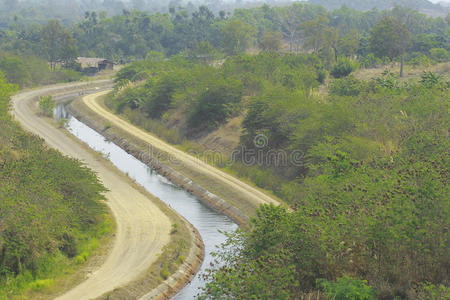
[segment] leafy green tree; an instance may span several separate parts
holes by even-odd
[[[347,76],[352,72],[356,70],[357,68],[357,64],[353,61],[352,60],[345,57],[340,57],[337,62],[332,68],[330,72],[331,75],[335,78],[339,78]]]
[[[241,53],[246,51],[251,45],[256,33],[254,28],[250,25],[240,20],[231,20],[225,24],[221,31],[222,33],[222,46],[224,50],[227,55],[233,55]]]
[[[330,94],[334,95],[343,96],[357,96],[362,92],[364,91],[364,83],[351,75],[344,78],[338,79],[331,83],[330,88]]]
[[[199,95],[193,108],[189,115],[188,123],[194,130],[205,129],[209,130],[215,128],[221,124],[234,114],[239,111],[240,103],[242,99],[243,92],[243,88],[239,81],[230,79],[225,80],[221,78],[213,82],[203,91]]]
[[[337,44],[338,34],[337,30],[327,25],[328,21],[326,17],[322,16],[317,19],[306,22],[302,24],[302,29],[306,40],[304,46],[307,49],[312,49],[316,53],[317,53],[327,67],[331,66],[331,65],[337,61]]]
[[[370,48],[375,55],[379,57],[389,57],[391,60],[400,56],[401,60],[400,77],[403,77],[403,56],[409,44],[409,32],[405,25],[391,17],[385,17],[377,23],[371,31],[370,42]]]
[[[74,40],[71,36],[70,32],[64,29],[61,25],[58,20],[51,20],[43,27],[42,32],[42,37],[41,42],[43,55],[45,56],[50,63],[52,69],[55,69],[58,62],[64,65],[66,65],[77,58],[77,48]]]
[[[44,115],[48,117],[52,117],[53,115],[53,111],[55,107],[55,103],[52,97],[53,96],[44,96],[46,97],[41,97],[41,99],[39,101],[39,107],[41,111]]]
[[[259,44],[261,50],[266,51],[276,51],[280,50],[281,46],[282,38],[282,34],[278,32],[272,31],[265,31],[262,35]]]
[[[3,55],[5,56],[0,57],[0,69],[5,73],[7,78],[10,83],[15,83],[22,87],[26,85],[30,79],[29,71],[27,71],[25,64],[21,58],[13,56]]]
[[[144,105],[145,110],[150,117],[155,118],[159,118],[165,112],[169,109],[172,103],[174,94],[178,88],[182,88],[184,84],[184,80],[183,79],[185,74],[181,72],[174,72],[166,75],[157,81],[153,83],[150,89],[150,94]]]
[[[430,55],[432,59],[436,62],[445,62],[449,60],[450,58],[450,56],[447,50],[443,48],[432,48],[434,49],[430,49]]]
[[[338,57],[344,55],[342,56],[351,57],[355,55],[356,55],[360,45],[360,37],[357,31],[355,30],[354,30],[339,38],[337,42],[337,55]]]

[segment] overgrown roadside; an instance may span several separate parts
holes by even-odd
[[[222,211],[242,225],[248,224],[249,217],[253,216],[255,209],[264,203],[272,203],[279,204],[277,200],[227,174],[208,165],[202,161],[196,159],[146,133],[114,115],[102,105],[102,99],[97,100],[93,99],[94,95],[90,95],[89,104],[95,105],[96,112],[82,100],[78,99],[71,104],[71,112],[110,139],[130,153],[146,163],[158,169],[163,174],[192,193],[198,196],[208,204]]]
[[[159,200],[145,192],[127,177],[119,172],[103,159],[68,134],[54,128],[56,124],[50,125],[48,119],[37,118],[29,99],[32,95],[26,94],[20,99],[16,99],[14,112],[26,128],[34,132],[41,133],[50,145],[59,149],[63,152],[83,160],[90,167],[96,170],[107,188],[111,190],[107,195],[108,201],[118,222],[118,228],[113,248],[104,265],[90,275],[89,279],[67,294],[62,295],[64,299],[76,299],[97,297],[114,287],[123,286],[131,282],[138,282],[140,286],[125,290],[126,298],[136,298],[144,294],[175,272],[182,263],[188,264],[188,260],[193,273],[201,260],[202,252],[202,244],[193,228],[187,226],[187,222],[179,217]],[[127,199],[127,207],[135,201],[142,201],[149,209],[147,217],[135,211],[132,218],[123,216],[114,205],[122,199]],[[108,278],[95,282],[98,277],[113,271],[107,267],[113,267],[115,259],[124,270],[119,268],[122,277],[120,285],[115,277]],[[125,240],[127,247],[133,247],[127,256],[128,260],[135,260],[132,264],[126,262],[121,255],[115,255],[116,249],[120,248],[121,240]],[[143,235],[148,237],[142,242],[130,241],[130,235],[139,237]],[[150,229],[154,232],[142,232],[143,227],[148,228],[149,219],[153,224]],[[149,278],[150,269],[153,273],[153,277],[149,280],[139,280],[143,278]],[[194,239],[196,247],[188,247]],[[172,228],[173,224],[178,224],[175,233]],[[46,88],[44,92],[49,92],[53,88]],[[67,87],[63,87],[57,91],[67,90]],[[129,232],[137,230],[136,236]],[[89,288],[89,283],[94,284],[93,288]],[[192,249],[196,249],[192,259]],[[177,257],[174,257],[173,253],[177,253]],[[121,193],[116,190],[123,189]],[[142,211],[142,205],[138,209]],[[153,201],[148,201],[149,197]],[[132,226],[131,222],[136,222]],[[164,252],[162,256],[158,254]]]

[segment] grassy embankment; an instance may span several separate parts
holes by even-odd
[[[74,160],[64,157],[56,151],[47,148],[41,139],[24,132],[17,123],[12,120],[8,113],[8,98],[15,88],[2,78],[1,126],[0,130],[2,167],[0,171],[2,190],[0,240],[1,259],[0,298],[11,299],[47,298],[52,297],[82,281],[90,270],[100,265],[106,256],[114,234],[114,221],[103,203],[101,194],[103,189],[92,172]],[[140,281],[130,284],[141,287],[138,291],[142,294],[155,287],[179,268],[184,261],[194,237],[189,231],[188,224],[153,196],[147,195],[160,204],[160,208],[173,220],[174,228],[171,233],[171,240],[160,257],[149,270],[149,274]],[[20,191],[30,191],[27,195],[13,192],[20,187]],[[48,122],[56,126],[61,127],[53,119],[47,118]],[[89,205],[89,213],[82,215]],[[136,293],[135,288],[129,289]],[[123,180],[129,180],[125,175]]]
[[[138,279],[122,287],[116,289],[102,296],[101,299],[110,299],[111,297],[128,298],[137,298],[144,295],[149,291],[157,287],[162,282],[174,274],[184,264],[186,269],[194,273],[200,265],[203,253],[203,246],[201,243],[201,239],[198,234],[187,221],[181,217],[160,200],[149,193],[143,188],[132,180],[125,174],[123,174],[105,157],[100,153],[96,152],[80,141],[67,131],[64,132],[75,142],[82,145],[85,150],[95,155],[112,171],[122,175],[122,180],[126,181],[131,185],[149,198],[152,202],[157,204],[158,208],[171,219],[172,226],[170,242],[164,248],[160,256],[152,265],[145,274]],[[110,247],[106,246],[93,253],[95,265],[100,265],[102,257],[94,256],[100,251],[104,252]],[[46,118],[49,124],[55,127],[61,128],[61,123],[55,121],[51,118]],[[73,272],[82,271],[77,273],[77,278],[83,279],[84,270],[79,268],[74,268]],[[177,283],[178,287],[183,286],[183,283],[189,281],[191,277],[188,276],[183,278]],[[104,79],[106,75],[102,73],[100,76],[96,76],[95,79]],[[39,113],[38,107],[34,107],[35,113]],[[193,257],[189,257],[190,251],[194,251]],[[51,286],[48,291],[52,290]],[[104,246],[104,243],[99,244]],[[72,286],[76,284],[72,283]]]
[[[71,105],[87,119],[94,120],[97,125],[112,134],[122,138],[146,153],[151,153],[153,157],[157,158],[159,162],[173,170],[188,178],[208,191],[227,201],[248,216],[253,216],[257,206],[250,201],[245,200],[247,196],[235,190],[231,189],[225,184],[213,179],[207,175],[176,160],[165,152],[157,148],[150,146],[141,140],[137,138],[128,132],[114,126],[106,119],[98,115],[88,108],[82,101],[76,100]],[[210,161],[210,157],[201,156],[199,152],[195,151],[187,144],[198,148],[201,147],[189,142],[183,145],[173,145],[182,150],[190,150],[186,152],[193,154],[193,156],[201,159],[204,161]],[[104,108],[109,109],[104,105],[105,96],[98,100]],[[262,190],[265,193],[274,196],[270,192]],[[252,185],[250,181],[244,179],[244,181]],[[136,124],[135,126],[142,127]]]
[[[192,65],[185,62],[179,62],[180,67],[174,67],[171,62],[166,63],[164,71],[158,72],[160,66],[156,63],[145,62],[126,67],[122,77],[118,77],[118,88],[122,86],[120,82],[122,78],[130,80],[129,86],[124,86],[121,92],[104,98],[105,106],[133,124],[157,136],[181,150],[192,154],[249,184],[257,187],[272,195],[288,202],[290,183],[294,178],[296,170],[269,168],[254,165],[250,166],[228,161],[233,150],[240,146],[249,146],[249,132],[243,125],[249,106],[256,97],[273,97],[263,90],[272,90],[272,94],[283,93],[287,96],[291,93],[272,86],[281,83],[291,89],[293,82],[278,77],[295,78],[300,90],[311,81],[314,74],[309,70],[301,76],[290,73],[288,61],[282,61],[275,71],[270,71],[272,75],[264,75],[264,53],[252,62],[244,61],[240,67],[233,59],[220,70]],[[206,85],[216,83],[209,78],[232,75],[230,80],[239,79],[245,87],[243,98],[240,104],[240,110],[218,126],[198,132],[189,132],[189,116],[198,102],[198,96]],[[400,83],[419,80],[425,70],[430,71],[448,80],[449,62],[431,65],[428,68],[405,66],[405,77],[398,80]],[[360,80],[370,81],[380,76],[386,69],[395,74],[399,72],[397,65],[388,65],[373,69],[358,69],[353,76]],[[313,83],[310,100],[328,102],[328,91],[334,80],[326,80],[324,84]],[[277,123],[275,114],[266,116],[267,130],[272,128],[276,131],[272,136],[284,137],[283,131],[291,131],[292,124],[269,124],[271,118]],[[203,186],[208,184],[209,179],[203,179],[195,174],[187,174],[185,169],[179,170]],[[150,79],[134,81],[133,73],[140,74],[140,69],[148,70]],[[157,117],[149,117],[149,109],[160,109],[162,105],[166,105],[164,113]],[[212,185],[215,193],[232,202],[236,195],[231,196]],[[278,141],[283,149],[292,137],[287,136]],[[186,80],[181,78],[186,69],[190,71],[191,80]],[[152,97],[159,102],[171,102],[152,106]],[[318,67],[317,71],[319,75],[323,70]],[[233,203],[239,208],[240,201]],[[275,108],[281,112],[286,108]],[[193,84],[193,80],[198,80],[198,84]],[[260,133],[271,136],[262,130]],[[304,164],[308,159],[304,157]],[[293,150],[287,147],[286,151]],[[276,126],[283,127],[279,130]],[[309,65],[307,60],[304,64]]]
[[[102,201],[104,189],[95,175],[78,161],[65,157],[58,152],[47,148],[43,141],[35,136],[24,132],[8,113],[10,95],[17,89],[0,76],[0,163],[0,221],[0,298],[16,299],[49,297],[65,288],[68,282],[76,282],[79,278],[76,273],[93,256],[102,253],[101,245],[107,244],[114,230],[114,222]]]

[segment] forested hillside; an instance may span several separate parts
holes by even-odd
[[[259,54],[244,54],[245,48],[222,48],[229,57],[218,62],[214,56],[184,53],[165,60],[162,54],[150,53],[144,61],[136,62],[122,69],[116,76],[116,89],[106,100],[107,105],[133,122],[202,157],[216,151],[230,155],[210,162],[265,189],[269,190],[286,202],[294,211],[268,206],[258,211],[251,231],[234,234],[216,257],[225,265],[204,275],[209,281],[202,297],[216,299],[298,299],[316,290],[329,299],[439,299],[448,297],[449,237],[449,194],[447,174],[449,170],[448,53],[447,25],[435,27],[442,19],[428,19],[416,13],[408,12],[407,25],[390,16],[406,12],[398,8],[377,19],[371,14],[344,9],[328,13],[318,7],[295,5],[287,9],[304,14],[299,25],[304,35],[299,45],[293,44],[290,53],[283,53],[276,41],[283,37],[274,31],[261,35]],[[264,8],[236,11],[234,18],[246,20],[255,34],[269,28],[272,9]],[[434,67],[440,74],[422,70],[420,75],[405,81],[390,62],[398,60],[401,55],[409,66],[405,74]],[[355,76],[377,66],[387,70],[380,75],[374,75],[364,80]],[[224,150],[221,141],[224,133],[238,137],[229,152]],[[213,146],[202,144],[206,136],[216,141]],[[226,26],[241,26],[239,19],[232,19]],[[316,11],[319,19],[308,20],[311,11]],[[435,38],[441,41],[439,50],[432,45]],[[426,31],[419,19],[431,25]],[[355,40],[356,27],[362,35]],[[338,14],[347,21],[339,21]]]
[[[36,55],[55,64],[70,69],[80,69],[74,62],[76,56],[102,57],[121,62],[145,58],[150,51],[157,51],[169,56],[181,53],[185,56],[200,56],[205,58],[216,59],[224,55],[233,55],[251,49],[281,50],[292,52],[313,51],[318,53],[328,64],[341,55],[365,57],[370,53],[368,36],[373,27],[382,19],[389,16],[407,28],[410,33],[410,39],[403,49],[408,55],[405,59],[422,63],[424,53],[429,56],[431,48],[448,50],[448,18],[431,18],[412,10],[399,7],[385,11],[372,10],[363,12],[344,7],[329,12],[321,6],[297,3],[289,6],[273,7],[267,5],[249,9],[237,9],[231,16],[225,13],[215,13],[205,5],[191,12],[187,8],[173,7],[169,13],[159,13],[153,14],[137,11],[126,11],[122,14],[110,17],[93,12],[86,12],[82,20],[65,29],[58,21],[52,21],[42,25],[36,24],[31,25],[13,24],[7,30],[3,30],[0,49],[17,54]],[[377,64],[374,58],[369,57],[368,64]],[[380,57],[397,58],[381,52]]]
[[[32,291],[38,291],[51,285],[56,277],[70,273],[71,265],[83,263],[93,250],[98,247],[99,239],[111,230],[111,226],[108,214],[102,201],[104,189],[93,172],[83,166],[81,162],[65,157],[56,151],[48,149],[42,139],[24,132],[8,113],[10,95],[17,90],[16,86],[9,84],[4,75],[0,72],[0,299],[8,299],[14,295]]]
[[[331,81],[328,97],[314,92],[322,83],[323,66],[316,55],[287,55],[272,53],[263,53],[255,56],[239,56],[229,59],[219,68],[178,58],[137,63],[119,72],[117,90],[106,103],[136,123],[176,143],[183,142],[183,136],[192,139],[220,128],[230,119],[242,116],[242,131],[238,151],[217,164],[236,174],[250,179],[257,185],[272,191],[296,210],[291,213],[282,208],[264,207],[259,211],[251,232],[239,234],[231,239],[226,251],[219,256],[226,266],[207,276],[211,281],[204,293],[212,298],[252,299],[252,295],[263,295],[262,299],[293,299],[318,287],[331,295],[341,289],[366,290],[369,298],[391,299],[395,297],[428,299],[432,294],[447,295],[449,290],[438,285],[448,286],[448,243],[449,195],[447,175],[449,170],[448,109],[448,83],[434,73],[424,73],[422,78],[403,83],[394,74],[388,73],[368,81],[363,81],[350,76]],[[125,78],[131,78],[132,84],[124,85]],[[164,130],[164,124],[173,126]]]

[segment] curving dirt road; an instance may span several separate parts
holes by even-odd
[[[32,100],[35,96],[47,93],[58,91],[62,86],[52,86],[29,92],[24,92],[12,97],[12,113],[25,129],[42,137],[52,147],[60,151],[64,154],[81,160],[90,168],[96,172],[103,183],[110,191],[106,194],[107,204],[111,209],[117,224],[117,230],[113,247],[104,264],[90,274],[89,278],[71,290],[56,299],[69,300],[92,299],[138,278],[146,271],[157,258],[163,247],[169,242],[171,223],[169,218],[146,196],[132,186],[124,176],[107,166],[97,157],[61,131],[53,127],[45,120],[37,116],[31,108]],[[80,87],[84,84],[71,84],[64,87]]]
[[[253,187],[228,174],[172,146],[158,138],[142,130],[119,117],[106,109],[98,103],[98,98],[109,92],[110,91],[103,91],[95,94],[88,95],[83,98],[83,102],[93,111],[97,114],[108,120],[112,124],[120,129],[124,130],[152,146],[167,153],[187,166],[225,184],[231,189],[237,190],[242,194],[257,207],[260,204],[265,204],[272,203],[279,206],[279,202],[268,195]]]

